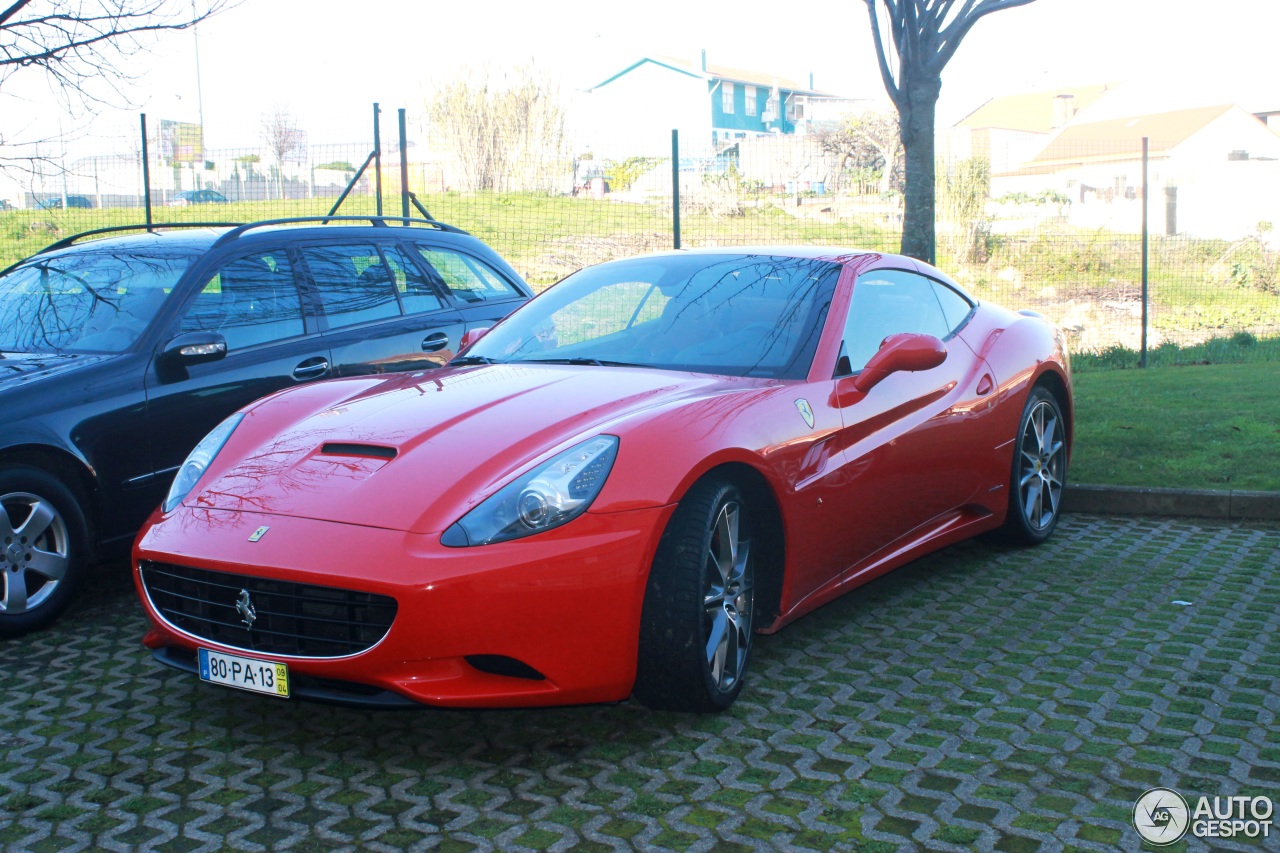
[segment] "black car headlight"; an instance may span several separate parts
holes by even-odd
[[[176,508],[193,488],[244,417],[244,413],[236,413],[229,417],[212,430],[195,448],[181,465],[172,483],[161,509],[167,513]]]
[[[619,441],[616,436],[602,435],[576,445],[520,476],[485,500],[444,532],[440,543],[450,547],[463,547],[495,543],[524,537],[562,525],[586,511],[601,490],[615,460]]]

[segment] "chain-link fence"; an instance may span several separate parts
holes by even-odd
[[[1046,143],[988,146],[978,156],[938,161],[938,265],[983,299],[1039,310],[1067,330],[1077,352],[1100,352],[1119,345],[1137,350],[1142,338],[1145,199],[1148,336],[1150,347],[1194,344],[1216,337],[1246,341],[1280,335],[1280,258],[1270,226],[1280,220],[1280,137],[1251,118],[1260,130],[1213,127],[1151,140],[1145,161],[1140,139],[1087,137],[1064,132]],[[681,145],[675,154],[625,136],[578,148],[566,137],[480,138],[442,135],[406,140],[408,189],[432,216],[469,230],[495,247],[539,289],[585,264],[674,246],[757,245],[813,244],[897,251],[901,232],[901,196],[883,175],[854,167],[819,134],[749,137],[709,146]],[[269,148],[201,152],[199,159],[173,160],[173,148],[151,145],[151,199],[155,221],[242,221],[326,214],[348,189],[339,213],[374,214],[378,205],[377,166],[372,143],[307,146],[277,156]],[[92,228],[143,221],[141,154],[81,158],[55,173],[28,175],[0,212],[0,262],[12,262],[65,235]],[[382,213],[402,215],[400,144],[384,137],[381,161]]]

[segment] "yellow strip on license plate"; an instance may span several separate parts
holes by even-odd
[[[199,652],[199,675],[203,681],[220,684],[263,694],[285,698],[289,697],[288,670],[287,664],[232,655],[201,648]]]

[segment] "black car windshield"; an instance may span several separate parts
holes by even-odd
[[[116,251],[81,251],[34,258],[0,277],[0,350],[14,352],[122,352],[134,344],[196,254],[192,253]]]
[[[590,267],[573,274],[527,304],[475,344],[467,355],[504,362],[566,362],[580,364],[621,364],[738,376],[798,379],[806,377],[841,268],[831,261],[780,256],[693,253],[630,259]]]

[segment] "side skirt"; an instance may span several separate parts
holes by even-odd
[[[772,634],[791,622],[840,596],[924,555],[998,527],[1001,521],[986,507],[976,504],[969,504],[957,509],[949,511],[916,528],[855,564],[846,568],[840,576],[814,591],[783,613],[769,626],[757,629],[759,633]]]

